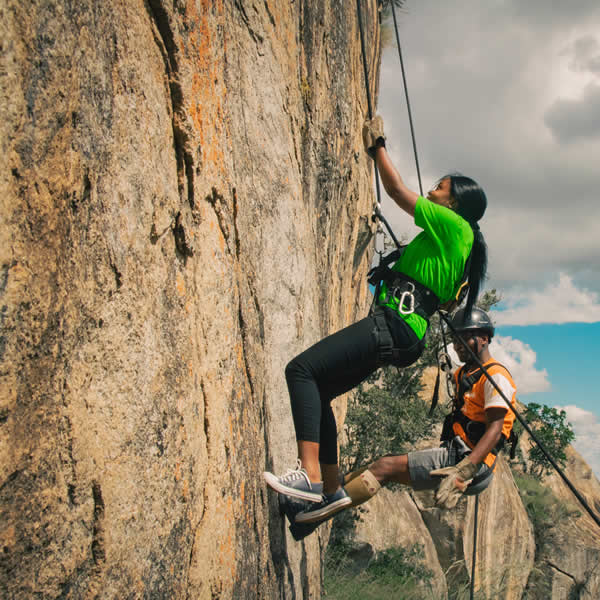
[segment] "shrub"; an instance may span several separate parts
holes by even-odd
[[[520,495],[533,527],[536,545],[536,550],[538,554],[544,544],[550,542],[553,538],[554,529],[571,516],[576,516],[581,513],[571,505],[564,503],[557,499],[553,492],[542,484],[539,479],[532,475],[513,472],[513,476]]]

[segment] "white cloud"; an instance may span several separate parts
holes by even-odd
[[[520,340],[502,336],[495,336],[490,345],[490,351],[494,359],[506,366],[516,383],[518,396],[532,393],[549,391],[551,387],[546,369],[538,370],[535,365],[537,358],[536,352],[527,344]],[[460,364],[458,357],[454,351],[453,347],[450,347],[450,356],[454,363]]]
[[[600,65],[600,3],[596,0],[583,0],[575,5],[550,3],[546,0],[494,2],[457,1],[449,4],[425,0],[410,5],[400,17],[400,34],[420,164],[425,189],[441,175],[457,169],[481,182],[490,203],[481,224],[489,249],[489,286],[508,291],[523,283],[540,288],[560,271],[568,273],[593,290],[600,280],[600,238],[596,231],[600,215],[597,193],[600,183],[596,157],[600,154],[597,108]],[[398,58],[395,47],[388,48],[383,57],[378,111],[383,115],[393,161],[409,187],[417,189],[416,173]],[[384,203],[384,213],[396,231],[406,232],[409,219],[391,203]],[[557,143],[549,124],[565,143]]]
[[[508,336],[495,336],[490,346],[490,351],[494,358],[506,366],[516,383],[518,395],[549,391],[551,387],[546,369],[538,370],[535,365],[537,358],[536,352],[526,343]]]
[[[589,290],[577,288],[569,275],[561,272],[558,282],[549,284],[543,289],[509,293],[503,302],[507,305],[507,310],[496,310],[492,312],[495,323],[499,325],[534,325],[546,323],[558,324],[578,322],[591,323],[600,321],[600,295]]]
[[[583,457],[589,465],[596,476],[600,476],[600,422],[597,416],[591,412],[574,405],[562,406],[555,407],[560,410],[565,410],[568,422],[572,425],[576,438],[572,445]]]

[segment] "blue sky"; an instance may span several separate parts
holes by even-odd
[[[598,341],[600,337],[600,323],[569,323],[560,325],[550,324],[527,326],[499,326],[497,330],[498,336],[516,338],[529,345],[536,353],[536,369],[547,371],[548,390],[524,394],[520,396],[522,401],[542,402],[551,406],[560,406],[575,404],[595,414],[600,414],[600,394],[597,387],[597,375],[600,365],[598,358]]]
[[[503,300],[493,313],[498,333],[490,348],[497,359],[505,361],[515,377],[521,399],[565,408],[577,437],[574,445],[600,478],[600,397],[595,379],[595,360],[600,348],[600,115],[600,1],[581,0],[571,3],[512,0],[485,3],[478,0],[408,0],[398,16],[424,191],[444,173],[459,171],[478,180],[488,196],[488,209],[480,224],[489,248],[488,289],[497,289]],[[408,185],[418,191],[418,186],[398,57],[394,45],[383,51],[378,111],[383,116],[389,154]],[[404,214],[385,198],[382,210],[398,235],[411,239],[418,231]]]
[[[590,323],[571,323],[516,326],[507,325],[497,327],[497,335],[503,347],[510,347],[506,340],[518,341],[530,349],[530,358],[534,363],[519,371],[519,385],[524,384],[526,393],[520,393],[519,398],[523,403],[536,402],[565,410],[569,421],[576,435],[573,445],[582,455],[596,475],[600,479],[600,397],[597,382],[600,322]],[[514,352],[512,357],[522,360],[526,352]]]

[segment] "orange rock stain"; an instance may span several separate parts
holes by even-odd
[[[180,297],[184,297],[186,293],[185,286],[185,282],[183,276],[181,272],[178,272],[176,278],[176,289]]]
[[[224,61],[226,46],[223,34],[224,27],[218,27],[224,23],[225,16],[223,0],[203,0],[199,3],[191,0],[186,3],[186,19],[195,25],[181,48],[182,52],[188,59],[193,69],[189,107],[189,113],[200,144],[203,164],[212,163],[221,174],[225,174],[225,158],[223,150],[225,123],[223,103],[226,95],[226,90],[223,79]]]

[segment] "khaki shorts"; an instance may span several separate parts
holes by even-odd
[[[444,442],[441,447],[407,453],[408,465],[412,486],[416,490],[436,489],[441,481],[441,476],[431,476],[429,471],[455,465],[470,452],[468,448],[460,438],[456,438],[450,442]],[[493,477],[493,470],[486,466],[483,462],[473,481],[467,488],[466,495],[475,495],[487,488]]]

